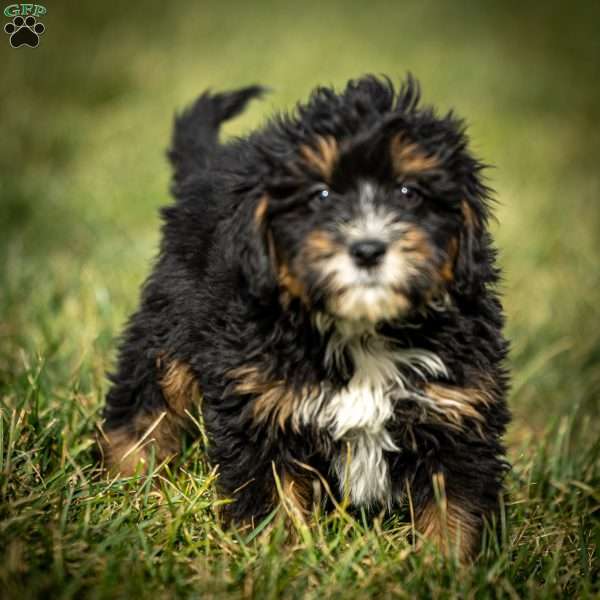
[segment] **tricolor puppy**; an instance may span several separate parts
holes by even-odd
[[[277,116],[251,135],[222,144],[218,140],[219,126],[264,91],[256,86],[225,94],[204,94],[176,120],[170,158],[174,168],[174,203],[163,210],[162,244],[155,268],[144,286],[140,306],[126,327],[105,410],[104,457],[112,469],[128,475],[145,466],[153,453],[157,462],[177,455],[186,436],[198,433],[190,416],[200,412],[208,439],[209,461],[218,468],[220,493],[235,500],[225,507],[225,520],[238,524],[256,523],[283,501],[300,519],[310,513],[321,482],[354,506],[389,511],[411,509],[417,532],[465,560],[476,555],[483,525],[497,514],[506,464],[501,439],[509,418],[505,400],[507,343],[502,335],[503,315],[496,288],[499,274],[487,225],[490,214],[490,191],[481,181],[482,164],[469,153],[463,122],[451,114],[440,118],[431,107],[420,107],[417,83],[409,77],[397,92],[388,81],[369,76],[350,82],[342,93],[321,86],[289,115]]]

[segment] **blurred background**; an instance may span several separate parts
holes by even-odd
[[[600,55],[600,2],[377,2],[171,2],[117,3],[46,0],[45,31],[37,48],[11,48],[7,35],[0,39],[0,380],[6,387],[39,364],[56,410],[75,399],[88,412],[98,411],[106,385],[104,373],[114,360],[115,336],[137,301],[138,290],[156,252],[159,232],[158,207],[168,202],[169,169],[165,157],[174,113],[207,88],[219,90],[255,83],[267,84],[274,92],[225,129],[225,135],[243,134],[276,110],[290,109],[317,84],[344,85],[347,80],[365,73],[387,74],[396,82],[409,70],[421,81],[424,100],[444,111],[453,108],[468,120],[474,152],[495,167],[487,172],[499,202],[494,229],[505,274],[504,291],[514,372],[511,404],[516,417],[508,441],[539,435],[550,421],[563,414],[594,415],[600,390],[600,174],[600,80],[598,70]]]

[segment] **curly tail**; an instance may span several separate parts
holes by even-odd
[[[245,107],[249,100],[261,97],[267,90],[263,86],[254,85],[234,91],[214,94],[207,91],[198,98],[193,105],[175,117],[172,142],[168,155],[174,170],[173,178],[176,186],[184,181],[190,173],[197,171],[208,166],[210,156],[218,144],[218,136],[221,123],[239,114]]]

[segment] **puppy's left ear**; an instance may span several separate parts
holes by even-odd
[[[232,237],[230,247],[231,259],[239,265],[240,273],[246,288],[252,296],[263,303],[268,303],[273,297],[277,290],[275,249],[268,224],[268,215],[269,199],[265,194],[255,201],[247,200],[243,201],[236,211],[230,232]]]
[[[478,214],[467,199],[463,199],[461,203],[461,209],[463,217],[463,221],[459,236],[458,251],[454,271],[454,277],[457,290],[463,295],[473,295],[483,286],[486,280],[486,270],[488,266],[487,255],[485,245],[485,229],[482,215]]]

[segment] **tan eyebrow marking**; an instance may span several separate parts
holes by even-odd
[[[418,174],[438,167],[440,163],[436,156],[432,155],[428,156],[422,148],[416,143],[412,141],[404,134],[400,133],[392,138],[390,145],[390,153],[393,169],[396,175],[401,176],[405,175]]]
[[[300,152],[306,164],[323,177],[325,181],[330,181],[334,169],[339,157],[339,150],[337,140],[332,136],[318,136],[315,141],[315,147],[314,148],[309,145],[301,145]]]

